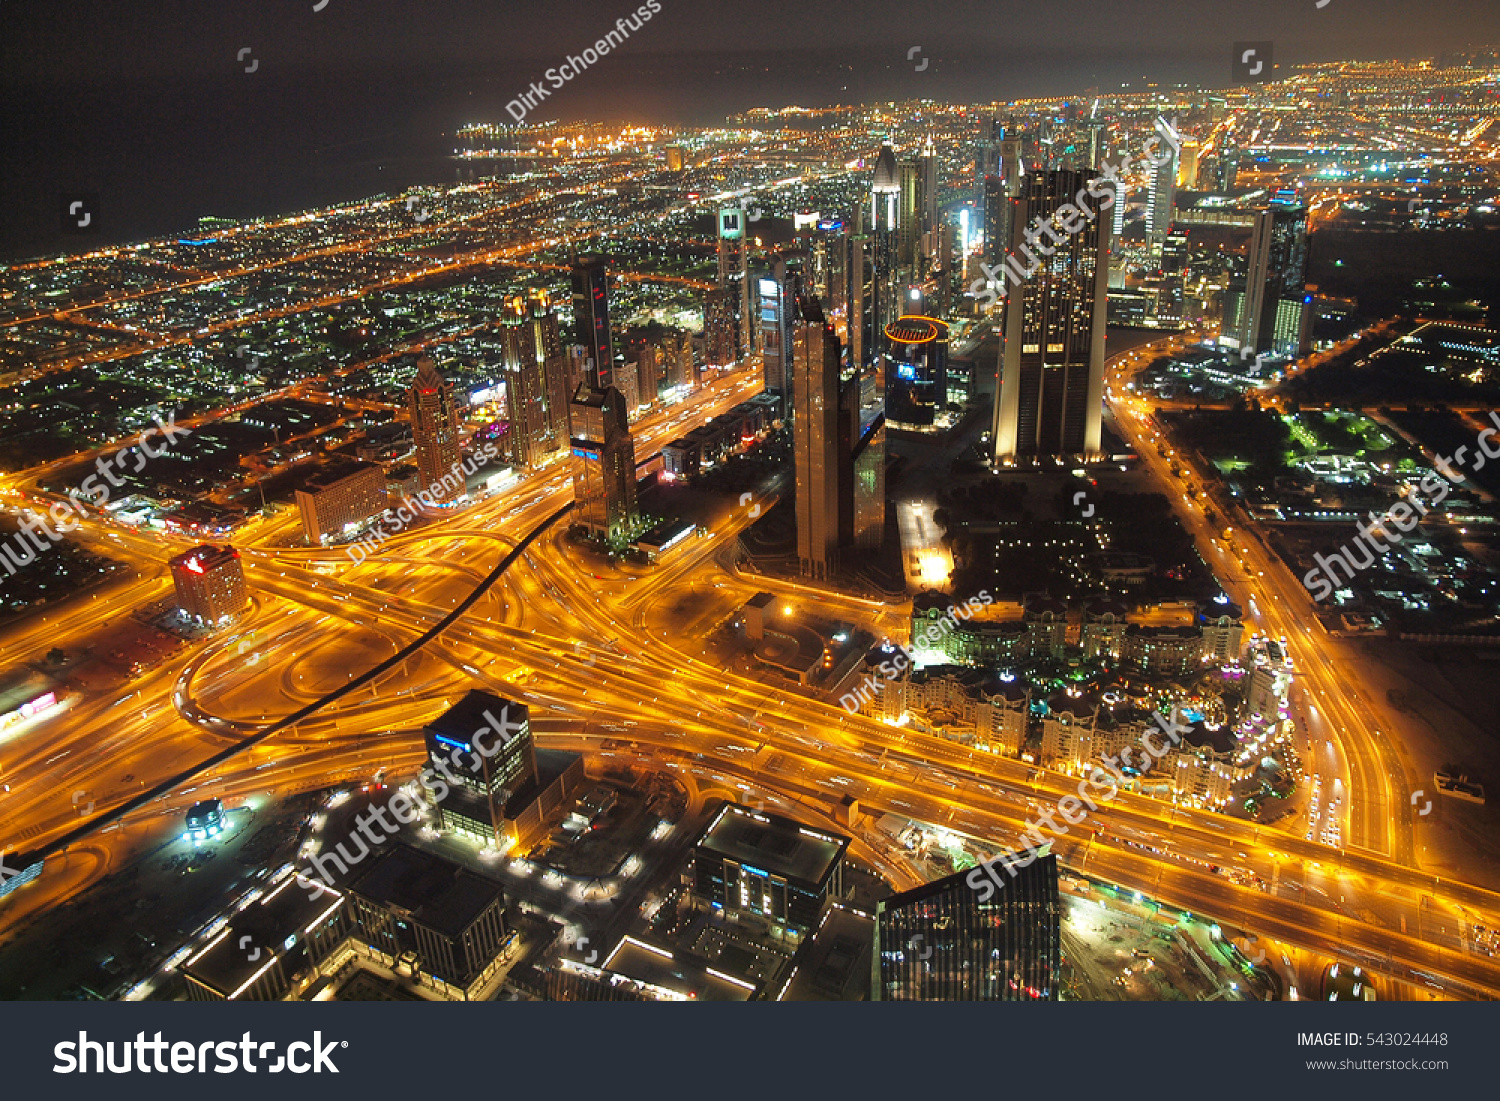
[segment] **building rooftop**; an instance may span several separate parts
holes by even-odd
[[[795,820],[727,803],[714,818],[697,844],[697,848],[808,886],[821,887],[841,859],[850,842],[848,837],[810,829]]]
[[[348,886],[351,892],[383,907],[408,911],[413,920],[446,936],[460,936],[493,902],[504,899],[502,885],[437,855],[402,844],[396,844]]]
[[[488,731],[493,729],[485,713],[489,711],[497,723],[513,722],[529,720],[529,712],[525,704],[507,699],[483,690],[471,690],[468,694],[446,711],[426,724],[426,730],[469,746],[476,731]]]
[[[302,938],[344,906],[344,896],[338,891],[293,873],[235,916],[225,930],[183,964],[183,971],[231,1001],[276,959],[281,958],[287,981],[291,979],[303,957]]]

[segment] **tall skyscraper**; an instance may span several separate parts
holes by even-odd
[[[521,467],[534,467],[568,446],[568,361],[562,345],[559,322],[545,291],[532,291],[527,298],[515,294],[505,302],[502,318],[503,375],[506,382],[510,423],[506,443],[508,460]]]
[[[503,832],[502,824],[508,798],[537,777],[536,756],[527,705],[475,689],[424,728],[425,751],[437,774],[445,777],[454,790],[438,804],[440,824],[444,827],[499,841]]]
[[[948,326],[939,320],[920,316],[904,316],[886,327],[889,349],[886,384],[886,411],[890,419],[898,424],[928,426],[936,424],[947,403],[947,374]]]
[[[717,246],[719,286],[726,291],[736,323],[735,361],[753,352],[757,335],[748,270],[747,214],[743,208],[729,207],[718,211],[718,233]]]
[[[863,358],[856,366],[872,363],[879,364],[885,348],[884,328],[900,313],[901,229],[902,189],[894,152],[888,144],[882,146],[872,181],[868,231],[869,292],[866,298],[867,312],[863,318],[863,339],[868,341],[861,350]]]
[[[1147,242],[1159,247],[1166,237],[1171,225],[1179,163],[1179,153],[1165,139],[1170,130],[1165,120],[1158,118],[1156,128],[1159,144],[1158,151],[1171,154],[1163,162],[1148,170],[1148,201],[1146,211]]]
[[[1157,323],[1164,326],[1179,326],[1184,318],[1184,287],[1188,258],[1188,239],[1185,233],[1179,230],[1168,234],[1162,245],[1160,264],[1160,282],[1157,293],[1155,312]]]
[[[648,342],[641,347],[636,360],[638,372],[639,397],[642,405],[650,406],[658,400],[661,376],[660,363],[660,349],[654,344]]]
[[[583,347],[588,384],[591,389],[603,389],[613,384],[614,354],[608,306],[608,276],[605,260],[597,255],[577,258],[572,267],[572,288],[575,340]]]
[[[1022,868],[1016,857],[1001,860],[992,873],[1003,885],[991,883],[983,866],[940,879],[877,903],[871,999],[895,1001],[1057,1001],[1061,962],[1061,914],[1056,857],[1048,853]]]
[[[1018,264],[1024,256],[1029,276],[1018,286],[1011,286],[1004,305],[999,390],[995,404],[993,437],[995,462],[1006,464],[1044,456],[1091,458],[1100,453],[1109,233],[1104,219],[1087,220],[1072,203],[1090,179],[1079,171],[1053,170],[1027,173],[1012,228],[1011,249]],[[1066,204],[1070,209],[1067,219],[1058,219],[1058,210]],[[1052,244],[1038,240],[1044,233]]]
[[[733,289],[720,287],[706,292],[704,299],[704,353],[707,364],[722,367],[732,366],[736,362],[737,325],[734,313]],[[673,385],[692,384],[692,370],[684,370],[680,362],[671,376]]]
[[[792,408],[798,557],[802,574],[825,579],[837,566],[839,531],[839,469],[840,343],[832,327],[825,320],[816,300],[805,297],[798,303],[799,319],[793,330]]]
[[[430,358],[424,356],[418,360],[418,369],[409,393],[409,409],[421,490],[438,499],[448,496],[453,473],[460,468],[459,415],[454,387],[439,374]]]
[[[572,444],[575,502],[571,521],[593,536],[620,543],[632,536],[638,520],[634,447],[628,424],[625,399],[618,389],[610,387],[603,390],[580,390],[571,404]]]
[[[1274,204],[1257,212],[1249,244],[1244,278],[1234,277],[1226,294],[1222,331],[1228,344],[1247,356],[1266,352],[1283,356],[1296,356],[1306,344],[1307,305],[1306,298],[1307,236],[1307,209],[1301,205]]]
[[[802,269],[806,260],[805,253],[782,253],[773,259],[769,276],[757,280],[759,322],[761,329],[761,350],[765,390],[787,398],[791,368],[791,350],[790,337],[797,300],[803,293]]]

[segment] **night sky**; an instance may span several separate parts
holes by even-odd
[[[565,57],[591,44],[635,6],[623,3],[471,0],[331,0],[317,13],[311,0],[6,0],[0,8],[0,257],[60,250],[55,213],[60,192],[98,191],[104,237],[117,240],[186,229],[202,214],[238,217],[283,212],[425,182],[451,182],[451,130],[468,121],[509,121],[503,106]],[[861,0],[835,4],[790,0],[660,0],[663,8],[624,45],[552,97],[531,118],[591,118],[702,125],[754,106],[818,105],[918,98],[965,102],[1114,89],[1127,80],[1226,86],[1234,41],[1271,40],[1279,63],[1428,56],[1500,41],[1500,4],[1487,0],[1418,5],[1405,0],[1231,2],[1160,0],[1051,4],[1028,0]],[[920,73],[905,55],[914,46],[930,61]]]

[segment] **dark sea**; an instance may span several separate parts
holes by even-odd
[[[168,234],[191,234],[198,218],[272,216],[423,184],[453,183],[471,170],[452,160],[455,130],[467,122],[509,122],[504,105],[563,58],[553,57],[464,69],[281,70],[268,60],[250,74],[230,58],[223,77],[190,82],[44,87],[0,83],[0,261],[44,255]],[[862,53],[702,55],[620,54],[601,61],[540,105],[529,120],[586,118],[682,125],[711,125],[754,106],[827,106],[919,97],[951,102],[986,102],[1023,96],[1081,94],[1087,87],[1111,88],[1150,72],[1156,81],[1224,79],[1199,53],[1093,64],[1070,57],[931,56],[921,72],[897,50]],[[97,194],[97,236],[63,236],[58,211],[63,194]]]

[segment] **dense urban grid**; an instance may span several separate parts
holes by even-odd
[[[262,1000],[1428,1000],[1500,995],[1500,835],[1484,789],[1498,762],[1490,681],[1500,652],[1500,400],[1495,231],[1500,228],[1500,54],[1482,51],[1419,62],[1253,68],[1235,88],[1082,89],[1063,99],[751,110],[710,129],[546,122],[534,103],[454,133],[450,183],[256,221],[205,218],[168,239],[95,245],[86,195],[64,205],[75,250],[0,267],[0,994],[7,998]]]

